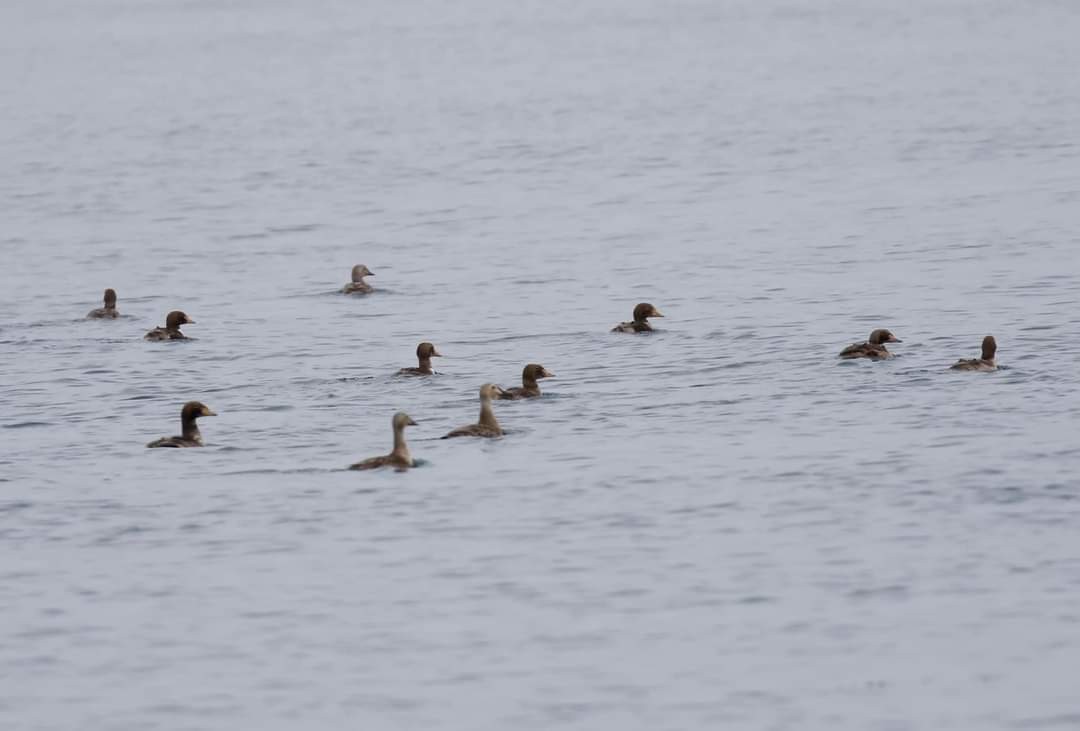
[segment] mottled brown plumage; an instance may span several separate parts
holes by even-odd
[[[165,327],[158,327],[146,333],[144,339],[151,341],[183,340],[188,338],[180,330],[180,326],[184,324],[195,324],[195,321],[190,319],[183,311],[172,311],[167,315]]]
[[[902,343],[887,329],[876,329],[870,335],[867,342],[850,345],[842,350],[838,357],[848,359],[859,358],[882,359],[889,358],[894,355],[885,347],[884,343]]]
[[[103,307],[92,310],[88,313],[87,318],[92,319],[113,319],[117,318],[119,314],[116,306],[117,298],[116,292],[111,288],[104,290]]]
[[[982,344],[982,356],[978,359],[961,359],[951,366],[951,370],[972,371],[993,371],[997,369],[996,362],[996,351],[997,347],[995,338],[989,335],[984,337]]]
[[[630,322],[622,322],[613,328],[611,332],[630,333],[635,333],[650,332],[654,330],[647,320],[651,317],[660,318],[665,316],[650,303],[640,303],[634,308],[633,315],[633,320]]]

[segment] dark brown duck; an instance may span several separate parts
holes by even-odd
[[[87,315],[87,319],[112,319],[117,318],[119,314],[116,306],[117,300],[115,289],[109,288],[104,290],[103,307],[92,310]]]
[[[349,467],[350,470],[369,470],[384,467],[393,467],[397,471],[404,471],[414,466],[414,462],[409,451],[405,438],[404,432],[406,427],[416,425],[416,422],[403,412],[397,412],[392,419],[392,426],[394,439],[392,451],[387,455],[370,458],[354,464]]]
[[[634,333],[650,332],[654,330],[648,321],[649,317],[660,318],[665,316],[650,303],[640,303],[634,308],[633,315],[633,320],[630,322],[622,322],[613,328],[611,332]]]
[[[165,327],[158,327],[146,333],[144,339],[151,341],[159,341],[178,340],[189,339],[180,330],[180,326],[184,324],[196,324],[183,311],[172,311],[167,315]]]
[[[977,359],[961,359],[951,366],[951,370],[970,371],[993,371],[997,369],[996,362],[996,353],[997,347],[995,338],[989,335],[984,337],[982,344],[982,351],[981,358]]]
[[[538,383],[539,379],[555,377],[540,364],[529,364],[524,367],[522,375],[522,386],[503,390],[498,398],[505,400],[515,400],[540,397],[541,393]]]
[[[867,342],[854,344],[843,349],[839,355],[840,358],[850,359],[857,358],[884,359],[893,357],[892,353],[885,348],[885,343],[899,343],[903,341],[897,339],[888,329],[876,329],[870,335]]]
[[[197,418],[217,415],[202,403],[197,401],[191,401],[184,405],[181,412],[182,431],[181,436],[165,437],[158,439],[147,444],[147,448],[167,447],[174,448],[197,447],[203,446],[203,440],[197,425]]]
[[[492,407],[492,400],[500,397],[502,390],[499,386],[492,384],[484,384],[479,391],[481,406],[480,416],[478,423],[472,424],[455,429],[442,437],[443,439],[466,436],[491,438],[503,436],[503,432],[494,414]]]
[[[436,373],[433,369],[431,361],[431,357],[442,357],[433,344],[429,342],[423,342],[418,345],[416,352],[419,364],[418,367],[403,368],[398,371],[398,375],[432,375]]]

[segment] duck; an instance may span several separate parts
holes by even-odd
[[[117,296],[115,290],[111,288],[104,289],[103,307],[92,310],[87,314],[87,319],[114,319],[120,316],[116,307]]]
[[[885,343],[901,343],[902,341],[897,338],[887,329],[875,329],[870,335],[866,343],[853,344],[843,349],[839,355],[840,358],[850,359],[857,358],[884,359],[893,357],[892,353],[885,348]]]
[[[163,437],[147,444],[148,448],[168,447],[172,448],[203,447],[203,440],[197,425],[198,418],[218,415],[204,404],[198,401],[189,401],[183,407],[181,413],[182,432],[181,436]]]
[[[437,373],[433,369],[431,362],[431,357],[442,357],[433,344],[429,342],[422,342],[417,346],[416,353],[419,363],[418,367],[403,368],[398,371],[398,375],[432,375]]]
[[[178,340],[189,339],[180,330],[180,326],[184,324],[195,324],[195,321],[191,319],[182,311],[170,311],[166,318],[166,323],[164,327],[157,327],[145,334],[144,339],[150,341],[159,341]]]
[[[343,287],[342,292],[346,294],[366,294],[372,292],[373,288],[362,279],[366,276],[375,276],[365,265],[360,264],[354,266],[351,271],[351,281]]]
[[[481,406],[480,415],[478,423],[456,428],[441,438],[444,439],[458,437],[478,437],[493,438],[503,436],[503,431],[495,417],[491,404],[492,400],[500,398],[503,391],[498,385],[489,383],[481,386],[479,392]]]
[[[982,341],[982,351],[981,358],[977,359],[961,359],[949,368],[952,370],[967,371],[981,371],[985,372],[997,370],[995,359],[997,347],[995,337],[988,335]]]
[[[540,364],[529,364],[524,367],[522,374],[522,386],[503,390],[498,398],[505,400],[516,400],[530,398],[535,398],[541,396],[541,392],[537,382],[539,379],[555,377]]]
[[[633,309],[633,320],[630,322],[623,322],[615,326],[611,332],[630,333],[635,333],[650,332],[654,330],[647,320],[651,317],[661,318],[665,316],[650,303],[640,303]]]
[[[404,412],[397,412],[392,419],[392,426],[394,437],[394,445],[392,450],[388,455],[373,457],[351,465],[349,470],[368,470],[380,468],[386,466],[394,467],[396,471],[404,471],[414,466],[414,463],[405,440],[404,432],[406,427],[418,425],[415,421]]]

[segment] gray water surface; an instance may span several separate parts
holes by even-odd
[[[1080,729],[1080,450],[1075,429],[1080,411],[1080,6],[1066,1],[731,0],[188,2],[9,0],[0,9],[0,729],[848,729]],[[556,372],[539,401],[496,404],[508,436],[494,443],[436,438],[476,418],[479,384],[514,385],[528,361]],[[344,472],[349,463],[390,450],[390,415],[403,408],[421,423],[408,433],[421,466],[405,474]],[[146,441],[178,432],[179,405],[196,397],[221,414],[203,421],[206,449],[146,450]],[[835,353],[881,326],[903,338],[891,362],[839,362]],[[178,307],[193,317],[190,343],[145,343],[140,336]],[[608,333],[641,300],[667,313],[651,337]],[[439,378],[393,378],[423,339],[440,347]],[[998,337],[1000,372],[949,373],[953,360],[976,356],[984,334]],[[375,270],[371,297],[336,295],[356,262]],[[107,322],[81,320],[111,285],[125,317]]]

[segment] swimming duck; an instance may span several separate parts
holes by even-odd
[[[538,379],[555,377],[540,364],[529,364],[524,367],[522,375],[523,386],[502,390],[499,398],[505,400],[514,400],[539,397],[541,392],[537,383]]]
[[[189,339],[180,330],[181,324],[195,324],[195,321],[190,319],[183,311],[172,311],[167,314],[166,323],[165,327],[157,327],[145,334],[144,339],[151,341],[157,341],[178,340]]]
[[[146,444],[148,448],[167,447],[174,448],[197,447],[203,446],[203,441],[197,425],[197,418],[217,415],[205,405],[198,401],[191,401],[184,405],[181,412],[182,436],[164,437]]]
[[[366,276],[375,276],[365,265],[357,265],[352,268],[351,275],[351,282],[347,284],[343,287],[342,292],[348,294],[366,294],[372,292],[373,288],[362,279]]]
[[[87,316],[88,319],[108,319],[117,318],[119,314],[116,307],[117,296],[114,289],[110,288],[104,290],[104,307],[90,311]]]
[[[503,432],[495,417],[492,407],[492,399],[500,398],[504,390],[494,384],[484,384],[479,390],[481,409],[478,423],[457,428],[442,437],[444,439],[456,437],[469,436],[492,438],[502,436]]]
[[[419,363],[418,367],[403,368],[398,371],[398,375],[430,375],[435,374],[431,362],[431,357],[442,357],[433,344],[429,342],[423,342],[418,345],[416,353]]]
[[[351,465],[349,470],[367,470],[390,466],[394,467],[398,471],[404,471],[413,466],[414,463],[405,440],[404,431],[406,426],[413,426],[417,423],[403,412],[397,412],[392,419],[392,425],[394,437],[394,445],[392,451],[387,455],[370,458]]]
[[[961,359],[951,366],[951,370],[974,371],[993,371],[997,369],[995,360],[996,352],[996,341],[994,337],[987,335],[982,342],[982,354],[980,359]]]
[[[633,320],[630,322],[623,322],[614,327],[612,332],[633,333],[649,332],[653,330],[652,326],[647,321],[649,317],[656,317],[661,318],[665,316],[649,303],[640,303],[634,308],[633,315]]]
[[[899,343],[903,341],[897,339],[888,329],[876,329],[870,335],[867,342],[850,345],[842,350],[838,357],[847,359],[860,358],[881,359],[890,358],[894,355],[885,347],[884,343]]]

